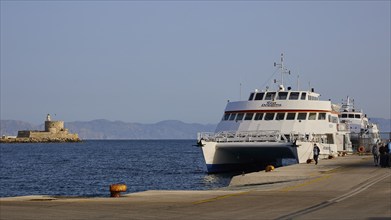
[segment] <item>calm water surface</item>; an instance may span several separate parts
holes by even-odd
[[[197,141],[193,140],[99,140],[94,141],[85,141],[81,143],[50,143],[28,144],[0,144],[0,197],[28,195],[82,196],[109,196],[109,184],[118,183],[125,183],[128,187],[128,193],[149,190],[203,190],[221,187],[228,185],[232,174],[207,174],[201,150],[193,145]]]

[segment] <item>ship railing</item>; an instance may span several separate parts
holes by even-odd
[[[198,133],[198,138],[197,136],[198,141],[205,140],[203,141],[212,142],[210,141],[217,142],[284,142],[284,143],[288,142],[287,138],[278,131],[276,130],[271,130],[269,131],[242,131],[238,132],[232,131],[227,131],[214,133],[210,132],[204,132]]]
[[[289,140],[291,140],[293,142],[297,141],[304,142],[315,142],[329,144],[333,144],[333,139],[331,134],[321,133],[323,134],[315,133],[291,133],[289,136]]]

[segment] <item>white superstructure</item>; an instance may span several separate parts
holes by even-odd
[[[278,166],[305,162],[312,157],[313,145],[317,144],[321,150],[321,156],[326,157],[330,155],[335,156],[342,151],[351,151],[351,145],[346,124],[338,122],[339,109],[329,101],[319,100],[320,94],[311,89],[310,91],[294,90],[283,85],[283,75],[287,72],[283,63],[283,57],[281,54],[281,64],[274,64],[281,69],[281,85],[275,90],[253,91],[247,101],[228,102],[221,120],[217,126],[215,133],[198,133],[198,143],[202,149],[208,172],[219,172],[251,167],[272,164]]]
[[[347,99],[342,102],[341,108],[339,117],[341,122],[346,123],[349,130],[350,138],[355,149],[362,146],[368,151],[370,151],[372,146],[377,143],[381,141],[380,132],[377,125],[375,123],[371,123],[368,118],[366,114],[364,114],[362,110],[356,110],[354,104],[354,100],[347,96]]]

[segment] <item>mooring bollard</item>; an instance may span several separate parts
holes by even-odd
[[[112,184],[111,186],[110,184],[110,189],[111,197],[120,197],[120,193],[122,192],[126,192],[127,188],[128,187],[124,184]]]
[[[265,172],[269,172],[275,169],[273,165],[268,165],[265,170]]]

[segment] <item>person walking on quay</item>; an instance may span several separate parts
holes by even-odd
[[[386,152],[386,148],[384,144],[381,144],[380,148],[379,146],[380,160],[380,166],[383,168],[387,166],[388,160],[388,154]]]
[[[391,167],[391,138],[385,146],[385,150],[387,155],[386,161],[387,160],[386,166],[389,167]]]
[[[320,152],[320,148],[315,144],[314,143],[313,152],[313,156],[315,161],[315,165],[319,164],[318,163],[318,160]]]
[[[378,144],[374,144],[372,148],[372,153],[374,158],[374,162],[375,166],[378,166],[379,164],[379,149]]]

